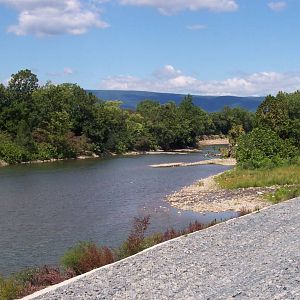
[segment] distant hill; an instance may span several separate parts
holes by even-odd
[[[136,91],[107,90],[106,90],[87,90],[92,93],[99,98],[103,100],[119,100],[123,102],[122,107],[128,109],[135,109],[138,103],[144,100],[153,100],[158,101],[162,104],[173,101],[177,104],[181,102],[185,95],[181,94],[163,93],[152,92]],[[248,97],[226,96],[201,96],[193,95],[194,104],[209,112],[220,111],[224,106],[235,107],[239,107],[244,108],[251,111],[255,111],[264,98],[265,97]]]

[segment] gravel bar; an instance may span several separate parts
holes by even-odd
[[[23,299],[151,299],[281,299],[300,299],[300,197],[287,202],[272,206],[255,213],[214,226],[202,231],[170,241],[154,247],[127,259],[91,272],[63,283],[58,286],[52,287]]]

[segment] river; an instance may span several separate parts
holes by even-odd
[[[94,241],[100,245],[117,246],[125,239],[130,230],[133,218],[145,215],[151,215],[151,221],[150,232],[165,230],[170,227],[183,228],[190,222],[196,220],[207,223],[215,219],[219,220],[233,217],[234,213],[224,213],[220,214],[212,213],[201,214],[192,212],[186,212],[173,208],[164,200],[165,196],[197,180],[220,172],[229,169],[229,167],[212,165],[181,168],[169,168],[155,169],[148,166],[154,164],[173,162],[191,162],[205,159],[203,152],[186,155],[147,155],[132,157],[120,157],[102,160],[98,159],[69,161],[30,165],[22,165],[0,168],[0,273],[7,275],[27,267],[48,264],[57,264],[65,251],[79,241]]]

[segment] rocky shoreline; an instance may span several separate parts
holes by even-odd
[[[179,191],[167,196],[166,199],[171,205],[179,209],[186,210],[191,210],[197,212],[213,212],[236,211],[249,210],[254,211],[271,205],[272,204],[263,199],[263,195],[270,192],[274,192],[278,187],[248,188],[242,188],[234,190],[222,189],[215,180],[215,177],[221,174],[217,174],[196,182],[189,186],[183,188]]]

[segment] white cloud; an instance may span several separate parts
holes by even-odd
[[[151,6],[157,8],[162,14],[166,14],[168,15],[173,14],[179,11],[185,10],[189,10],[194,11],[206,9],[206,10],[217,11],[234,11],[238,9],[238,4],[237,6],[236,0],[119,0],[120,3],[124,5],[143,6]]]
[[[19,12],[18,20],[18,24],[9,27],[8,31],[18,35],[25,35],[32,34],[38,36],[65,34],[79,35],[85,33],[92,27],[100,28],[104,28],[108,26],[108,24],[101,20],[99,13],[97,10],[91,8],[87,3],[83,4],[80,0],[0,0],[0,4],[8,5]]]
[[[284,9],[285,7],[286,9],[287,3],[284,1],[278,1],[276,2],[269,2],[268,5],[271,10],[276,11],[280,11]]]
[[[76,72],[71,68],[69,67],[65,67],[62,71],[54,72],[49,72],[47,74],[46,72],[47,76],[54,77],[69,76],[74,74]]]
[[[74,74],[74,70],[72,68],[66,67],[65,67],[63,71],[64,74],[66,75],[70,75]]]
[[[164,67],[160,69],[155,71],[153,74],[154,76],[158,78],[163,79],[173,78],[182,74],[182,72],[181,71],[176,69],[171,65],[165,65]]]
[[[189,30],[195,31],[196,30],[202,30],[207,28],[207,26],[202,24],[194,24],[192,25],[188,25],[186,28]]]
[[[281,90],[289,92],[300,89],[300,73],[260,72],[226,79],[217,81],[204,81],[188,75],[183,74],[181,71],[175,69],[173,66],[168,65],[153,73],[153,75],[147,78],[140,78],[128,75],[111,77],[105,78],[100,84],[99,88],[104,89],[129,90],[136,90],[181,93],[186,93],[206,95],[227,95],[250,96],[259,96],[269,94],[274,94]],[[166,70],[170,70],[167,77],[160,74],[165,74]]]

